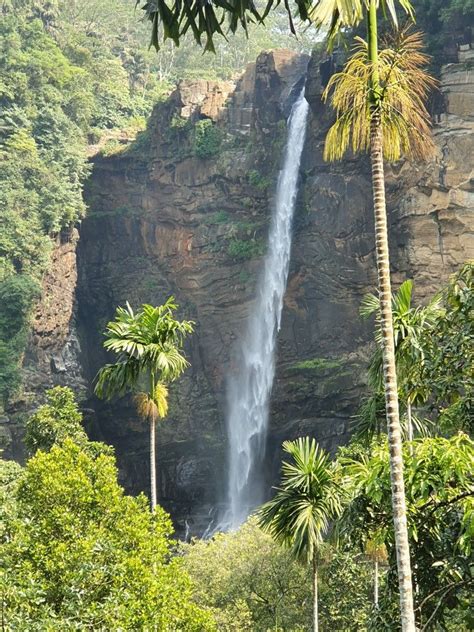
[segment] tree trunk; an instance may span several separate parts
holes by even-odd
[[[150,421],[150,478],[151,500],[151,508],[153,513],[155,509],[157,504],[157,495],[156,472],[156,420],[154,414]]]
[[[383,338],[383,352],[384,380],[387,426],[390,455],[392,502],[398,573],[402,627],[403,632],[415,632],[411,570],[407,524],[402,452],[402,441],[399,414],[392,311],[387,222],[383,157],[383,141],[380,114],[374,110],[371,120],[371,153],[377,263],[380,300],[381,326]]]
[[[317,565],[316,554],[313,554],[313,559],[312,563],[313,567],[313,628],[314,632],[318,632],[319,628],[318,617],[318,569]]]
[[[416,632],[415,624],[410,556],[407,523],[405,491],[403,472],[402,439],[399,411],[394,339],[388,237],[383,154],[383,134],[380,109],[381,90],[378,68],[377,0],[370,0],[367,18],[368,52],[372,68],[370,87],[371,112],[370,129],[370,150],[372,174],[376,253],[382,337],[384,385],[391,479],[391,493],[400,601],[402,632]]]
[[[407,404],[407,437],[409,442],[413,441],[413,433],[412,414],[412,410],[410,401],[408,399]]]
[[[374,565],[374,605],[377,610],[379,606],[379,573],[378,562],[379,561],[375,560]]]

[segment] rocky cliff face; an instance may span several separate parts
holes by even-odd
[[[57,246],[58,267],[46,285],[46,297],[27,361],[42,382],[89,383],[105,360],[101,333],[118,304],[160,303],[172,293],[181,306],[180,316],[196,320],[196,332],[186,348],[192,366],[171,391],[170,417],[159,427],[159,486],[161,502],[171,510],[181,530],[186,523],[197,533],[210,523],[212,508],[225,500],[225,380],[232,371],[232,348],[251,310],[281,155],[286,136],[286,115],[305,74],[307,59],[284,50],[261,55],[235,84],[197,81],[180,85],[167,102],[156,107],[145,133],[118,155],[96,158],[86,194],[91,211],[81,227],[77,254],[78,276],[75,303],[60,262],[75,259],[74,237]],[[322,146],[331,115],[322,107],[318,60],[312,59],[308,67],[306,94],[312,110],[303,160],[290,273],[278,346],[278,363],[271,410],[267,468],[269,481],[278,475],[281,440],[310,432],[329,450],[347,440],[350,421],[362,393],[371,328],[357,316],[361,297],[376,286],[370,176],[367,160],[351,158],[335,166],[322,162]],[[434,129],[439,153],[429,165],[397,164],[387,169],[392,259],[395,282],[415,277],[418,298],[430,297],[463,261],[474,256],[472,154],[474,135],[471,101],[474,79],[465,59],[444,69],[447,110]],[[90,396],[86,404],[90,433],[115,445],[125,484],[134,491],[146,489],[148,477],[148,438],[146,425],[139,421],[128,397],[107,406]],[[74,286],[75,265],[68,266],[69,279]],[[76,321],[82,348],[77,343]]]

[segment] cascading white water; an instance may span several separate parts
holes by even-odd
[[[292,108],[289,120],[284,162],[278,180],[275,205],[269,232],[267,253],[257,287],[257,296],[254,309],[238,348],[235,370],[229,377],[227,387],[227,426],[229,445],[228,512],[221,524],[222,529],[234,529],[244,522],[252,510],[263,501],[264,491],[262,468],[265,449],[270,396],[275,372],[275,356],[276,336],[280,327],[281,315],[288,274],[290,257],[292,220],[297,192],[298,174],[305,137],[308,108],[303,89]]]

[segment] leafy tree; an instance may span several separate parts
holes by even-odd
[[[338,516],[342,508],[342,491],[337,482],[334,467],[329,458],[313,439],[308,437],[284,442],[283,450],[291,456],[291,462],[283,462],[281,487],[277,489],[275,496],[260,509],[260,524],[276,541],[288,548],[297,559],[303,560],[312,565],[313,599],[313,629],[317,632],[319,624],[318,617],[318,550],[321,546],[323,537],[328,531],[330,521]]]
[[[392,308],[397,376],[400,398],[405,404],[407,412],[408,440],[413,440],[413,420],[417,424],[419,431],[425,430],[422,425],[412,418],[412,405],[425,403],[430,393],[428,386],[422,383],[421,375],[425,361],[425,353],[423,347],[423,337],[433,330],[441,311],[440,299],[437,295],[425,306],[412,307],[413,282],[407,279],[392,296]],[[376,316],[376,329],[375,338],[377,346],[369,364],[368,376],[369,386],[373,392],[372,398],[379,401],[383,388],[382,337],[380,323],[380,304],[378,296],[369,293],[363,300],[360,311],[362,317]],[[377,429],[374,425],[375,415],[370,414],[364,417],[359,415],[359,432],[371,437]],[[371,406],[364,405],[362,411],[378,410],[377,401]],[[376,426],[380,427],[377,420]]]
[[[164,305],[156,307],[144,304],[136,314],[127,302],[127,308],[117,307],[115,320],[108,323],[105,334],[104,347],[119,356],[114,364],[107,364],[99,372],[96,379],[95,393],[100,397],[110,398],[116,395],[123,395],[128,391],[139,387],[141,382],[145,382],[147,390],[140,393],[137,400],[139,413],[150,422],[150,449],[151,505],[154,510],[157,503],[156,478],[156,419],[164,417],[167,411],[167,391],[163,384],[175,380],[189,365],[182,353],[182,348],[185,337],[193,331],[193,323],[189,321],[179,321],[174,318],[174,311],[178,307],[171,296]]]
[[[405,449],[408,530],[413,558],[413,574],[415,587],[415,612],[418,626],[426,630],[444,627],[455,609],[468,618],[468,596],[473,584],[472,549],[474,522],[474,443],[463,433],[449,439],[439,438],[416,439],[413,443],[413,453]],[[356,446],[341,450],[338,460],[344,471],[348,485],[352,488],[351,500],[342,517],[343,533],[363,550],[373,540],[386,546],[388,554],[389,572],[379,607],[372,623],[373,630],[398,630],[396,603],[398,596],[394,590],[397,565],[396,558],[396,544],[391,516],[390,467],[385,440],[372,443],[371,451],[359,450]]]
[[[474,262],[467,262],[457,274],[453,275],[448,285],[442,293],[442,302],[443,310],[440,312],[435,326],[427,331],[423,341],[425,359],[421,380],[430,390],[433,406],[438,413],[437,422],[442,431],[455,431],[459,429],[474,433],[474,366],[473,361],[474,321]]]
[[[117,472],[113,457],[102,454],[94,459],[69,440],[65,440],[62,446],[55,445],[49,453],[38,452],[28,463],[14,493],[16,508],[14,517],[7,516],[1,544],[0,581],[3,599],[3,625],[10,629],[47,630],[123,630],[142,629],[205,631],[215,629],[211,615],[191,602],[191,585],[179,559],[170,560],[170,519],[160,507],[151,513],[143,496],[135,498],[125,495],[117,482]]]
[[[473,365],[471,352],[473,336],[473,302],[472,263],[468,262],[453,276],[448,285],[424,306],[413,307],[411,303],[412,282],[404,282],[392,299],[393,308],[398,381],[402,400],[407,400],[406,408],[409,413],[411,404],[422,406],[424,414],[430,417],[422,425],[415,416],[413,419],[420,433],[425,431],[427,422],[437,427],[438,431],[447,433],[459,430],[473,432]],[[382,429],[383,408],[381,395],[382,381],[382,364],[380,346],[380,333],[376,333],[377,349],[370,362],[368,377],[372,394],[362,403],[358,417],[358,433],[370,438]],[[369,294],[365,299],[361,308],[362,315],[369,315],[378,311],[378,297]]]
[[[111,448],[101,443],[89,441],[83,426],[82,415],[75,400],[74,393],[70,388],[58,386],[46,391],[46,404],[42,405],[27,421],[26,427],[25,442],[29,452],[33,454],[39,450],[47,452],[55,445],[63,445],[66,440],[70,440],[87,452],[93,455],[112,452]]]
[[[255,516],[251,518],[235,532],[217,534],[209,540],[196,540],[182,546],[183,564],[196,586],[194,595],[198,604],[213,609],[220,630],[264,632],[275,629],[292,631],[309,629],[312,616],[311,583],[311,569],[294,559],[290,551],[280,546],[267,534],[259,528]],[[322,628],[338,632],[360,631],[366,625],[370,611],[368,595],[370,590],[370,568],[362,560],[362,556],[353,550],[330,549],[325,556],[326,560],[320,571],[320,589],[321,600],[320,619]]]

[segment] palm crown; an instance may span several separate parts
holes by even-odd
[[[421,52],[423,44],[421,34],[405,30],[400,32],[392,46],[381,49],[375,69],[369,58],[369,46],[362,38],[356,38],[354,53],[347,63],[343,71],[332,76],[322,98],[331,101],[337,116],[336,121],[329,131],[326,139],[324,156],[326,160],[340,160],[349,147],[355,152],[368,150],[370,146],[370,127],[373,103],[370,98],[371,89],[371,78],[377,70],[380,87],[377,102],[384,140],[383,146],[385,159],[392,161],[397,160],[403,155],[422,160],[435,149],[430,135],[430,118],[424,103],[427,96],[436,83],[423,69],[429,58]]]
[[[290,455],[291,461],[282,463],[282,481],[274,498],[261,508],[259,517],[261,526],[277,541],[291,549],[295,557],[312,560],[332,519],[340,514],[342,507],[342,490],[336,481],[335,468],[328,455],[316,444],[315,440],[307,437],[283,443],[283,450]]]
[[[123,395],[127,390],[136,386],[142,377],[157,376],[160,381],[169,382],[177,378],[189,364],[181,351],[185,336],[193,331],[193,323],[189,321],[178,321],[173,318],[173,311],[177,306],[172,296],[164,304],[155,308],[145,303],[136,314],[128,303],[126,308],[117,307],[115,320],[108,323],[105,334],[107,338],[103,345],[106,349],[115,353],[119,357],[115,363],[106,365],[98,372],[95,392],[100,397],[110,398],[115,395]]]

